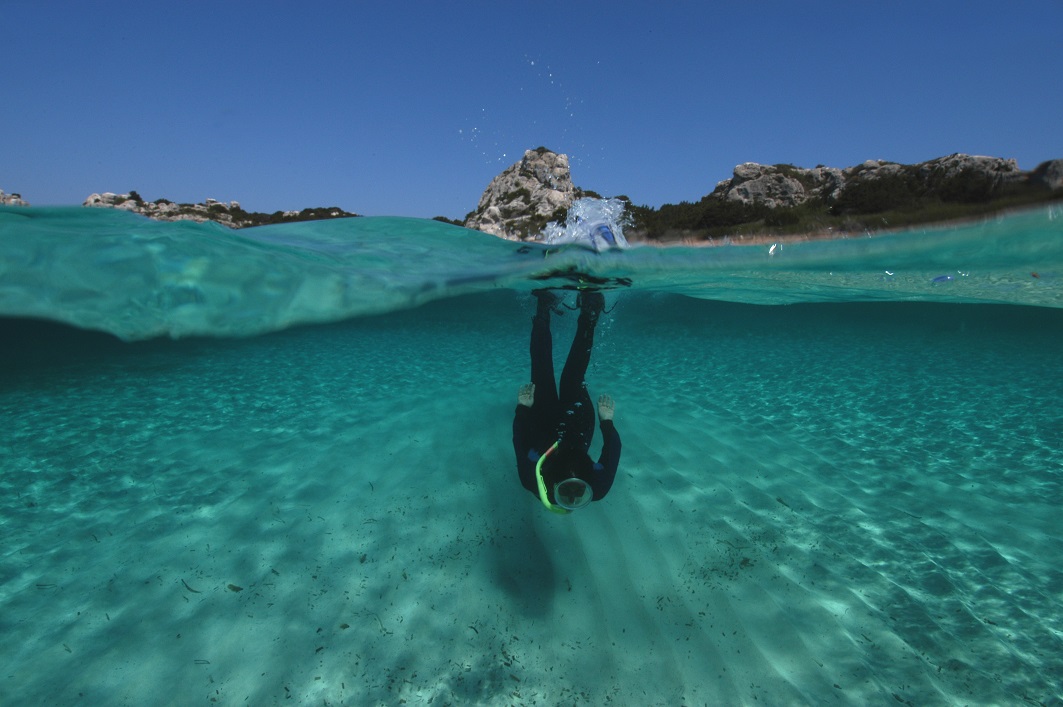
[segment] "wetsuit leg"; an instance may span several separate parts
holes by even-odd
[[[532,408],[536,428],[535,439],[545,446],[556,440],[555,431],[558,414],[558,394],[555,382],[552,347],[552,337],[550,329],[550,309],[541,302],[532,322],[530,352],[532,381],[535,385],[534,402]]]
[[[597,313],[583,311],[577,322],[577,328],[560,381],[559,404],[562,411],[561,438],[571,444],[576,444],[586,450],[590,446],[593,436],[595,421],[595,413],[584,378],[589,364],[594,338],[594,332],[597,321]]]

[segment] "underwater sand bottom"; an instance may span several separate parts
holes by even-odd
[[[1060,569],[1058,412],[1029,405],[1031,396],[1053,395],[1052,356],[1016,353],[978,338],[874,337],[855,325],[833,336],[806,323],[778,331],[698,318],[710,304],[688,302],[684,317],[662,317],[651,299],[625,301],[601,330],[589,379],[592,391],[615,396],[624,448],[620,477],[608,499],[573,517],[553,517],[518,486],[508,437],[516,389],[526,374],[526,304],[492,297],[478,315],[442,304],[406,314],[243,341],[178,344],[145,353],[33,372],[3,386],[2,408],[4,554],[0,558],[0,696],[11,703],[296,704],[554,704],[1007,703],[1058,700],[1063,663]],[[555,342],[560,357],[570,320],[561,321]]]

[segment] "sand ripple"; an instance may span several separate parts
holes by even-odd
[[[610,498],[574,518],[551,517],[517,486],[508,438],[515,387],[524,380],[527,311],[508,294],[371,320],[240,341],[165,344],[7,375],[0,389],[3,554],[0,558],[0,701],[7,703],[232,703],[432,704],[972,704],[1059,703],[1063,658],[1063,576],[1060,570],[1060,413],[1042,401],[1062,399],[1053,339],[1012,342],[1000,323],[945,330],[957,310],[871,319],[867,309],[823,319],[821,310],[759,310],[653,297],[625,300],[601,333],[590,388],[614,395],[624,444],[622,473]]]

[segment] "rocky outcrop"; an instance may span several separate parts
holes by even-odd
[[[719,182],[714,191],[695,203],[670,204],[658,210],[630,205],[635,222],[634,237],[662,238],[687,237],[698,232],[760,222],[771,228],[782,228],[822,218],[847,217],[858,225],[866,215],[898,210],[917,212],[935,204],[983,204],[1007,197],[1033,203],[1043,198],[1056,199],[1045,191],[1063,188],[1063,159],[1046,162],[1031,172],[1020,170],[1016,160],[956,153],[913,165],[873,159],[847,168],[819,166],[809,169],[786,164],[766,165],[749,162],[736,166],[730,179]],[[583,196],[598,196],[573,185],[567,156],[542,147],[525,152],[523,158],[493,179],[481,197],[477,210],[465,217],[464,226],[513,240],[539,238],[550,221],[562,223],[575,200]]]
[[[804,169],[786,165],[762,165],[750,162],[736,166],[731,179],[719,183],[713,193],[721,198],[746,204],[758,204],[773,208],[784,206],[796,206],[814,197],[833,198],[843,186],[845,178],[841,169],[822,167]]]
[[[731,233],[800,234],[840,232],[868,232],[892,223],[918,224],[950,219],[960,219],[1063,199],[1063,159],[1045,162],[1032,171],[1022,171],[1015,160],[957,153],[915,164],[871,160],[842,169],[819,166],[811,170],[786,164],[766,165],[746,162],[735,167],[731,178],[718,183],[713,191],[697,201],[662,205],[659,209],[630,205],[632,221],[631,239],[669,241],[729,237]]]
[[[92,207],[114,208],[134,212],[156,220],[165,221],[188,220],[198,222],[212,221],[234,228],[240,228],[277,223],[347,217],[358,215],[334,207],[278,212],[267,214],[244,211],[236,200],[224,203],[208,198],[204,203],[175,203],[166,199],[159,199],[152,202],[145,201],[134,191],[127,194],[94,193],[83,202],[83,206]]]
[[[1016,160],[995,157],[975,156],[959,153],[950,155],[914,165],[919,175],[926,184],[932,185],[936,182],[946,181],[970,175],[984,176],[998,186],[1025,180],[1027,175],[1019,167]]]
[[[198,222],[215,221],[231,227],[240,227],[241,223],[233,217],[233,212],[241,212],[239,203],[234,201],[224,204],[213,199],[207,199],[204,203],[194,204],[178,204],[162,198],[153,202],[144,201],[136,192],[121,194],[107,192],[92,194],[83,202],[83,206],[90,207],[113,208],[134,212],[156,220],[165,221],[189,220]]]
[[[7,194],[2,190],[0,190],[0,205],[9,206],[29,206],[28,202],[24,201],[18,193]]]
[[[718,183],[710,198],[775,208],[798,206],[812,199],[820,199],[827,203],[843,203],[856,192],[867,191],[870,186],[879,187],[891,181],[912,194],[947,194],[961,200],[988,198],[1010,185],[1030,183],[1037,180],[1049,188],[1058,188],[1063,180],[1063,159],[1045,163],[1032,173],[1020,170],[1015,160],[993,157],[975,156],[958,153],[912,165],[906,165],[880,160],[870,160],[858,165],[842,169],[823,167],[808,169],[787,165],[762,165],[755,163],[745,163],[735,167],[732,178]]]
[[[1030,181],[1035,185],[1052,190],[1063,189],[1063,159],[1058,159],[1045,162],[1040,165],[1030,173]]]
[[[492,180],[483,194],[476,210],[467,216],[464,223],[465,227],[510,239],[519,240],[538,235],[549,221],[563,221],[569,208],[582,192],[573,185],[567,155],[555,153],[543,147],[526,151],[521,160],[504,171]]]

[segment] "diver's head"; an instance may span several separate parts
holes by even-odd
[[[589,484],[581,478],[572,477],[564,480],[554,485],[555,504],[569,511],[577,510],[586,506],[593,500],[593,492]]]
[[[537,467],[537,473],[540,477],[540,497],[544,504],[552,510],[563,513],[583,508],[593,500],[593,491],[587,481],[593,470],[593,462],[583,449],[566,447],[555,444],[543,457]],[[547,488],[553,491],[551,500],[546,493]]]

